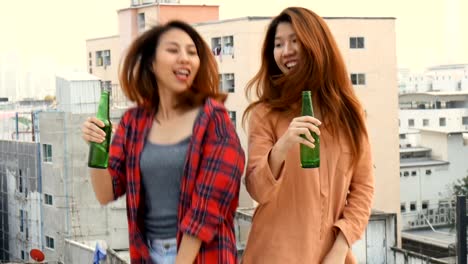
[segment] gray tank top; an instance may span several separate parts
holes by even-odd
[[[158,144],[152,143],[147,140],[141,155],[140,165],[143,187],[145,191],[145,198],[146,208],[144,218],[147,239],[163,239],[176,237],[177,229],[177,218],[181,179],[183,174],[186,156],[189,143],[191,137],[189,137],[176,144]]]

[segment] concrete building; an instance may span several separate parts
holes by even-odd
[[[400,194],[402,219],[402,229],[409,229],[433,225],[447,225],[453,217],[451,199],[453,194],[452,193],[451,187],[457,180],[468,176],[468,165],[465,158],[468,157],[468,134],[461,132],[452,132],[433,130],[420,130],[420,145],[415,147],[406,147],[400,149],[400,186],[401,190]]]
[[[44,252],[48,262],[63,262],[65,239],[80,241],[99,239],[106,239],[110,247],[117,249],[128,249],[128,236],[125,205],[123,200],[118,201],[107,207],[100,206],[95,197],[88,177],[87,160],[88,147],[81,137],[81,123],[89,116],[95,113],[102,83],[97,78],[85,73],[75,73],[57,78],[57,109],[45,108],[38,110],[30,110],[39,107],[31,102],[16,103],[22,110],[29,109],[31,112],[5,111],[0,114],[8,139],[0,142],[0,187],[2,200],[0,210],[2,224],[0,232],[0,260],[28,260],[29,251],[36,247]],[[118,122],[123,111],[111,111],[112,122]]]
[[[111,248],[128,248],[128,236],[125,205],[125,201],[122,199],[106,207],[100,206],[94,195],[86,166],[89,146],[81,138],[81,125],[90,114],[77,114],[55,111],[57,112],[42,112],[39,116],[40,129],[40,134],[43,192],[54,204],[43,208],[43,218],[44,222],[43,233],[45,240],[44,251],[48,259],[52,260],[56,259],[64,261],[64,254],[65,238],[78,241],[84,240],[105,239]],[[121,113],[111,112],[114,122],[118,122]]]
[[[416,131],[420,129],[432,129],[450,131],[468,131],[468,89],[463,91],[451,91],[429,92],[408,93],[400,94],[399,99],[400,110],[399,113],[399,122],[400,134],[405,134],[409,131]]]
[[[406,69],[399,69],[399,89],[400,93],[434,92],[432,91],[448,92],[468,90],[468,64],[455,64],[453,65],[444,65],[429,67],[422,73],[413,73]]]
[[[28,142],[10,141],[0,140],[0,262],[15,260],[19,260],[23,261],[28,260],[29,251],[34,248],[42,248],[42,227],[41,182],[39,151],[39,147],[38,143]]]
[[[122,54],[136,36],[145,30],[159,23],[163,23],[171,19],[179,19],[190,23],[194,23],[204,21],[214,21],[219,19],[219,6],[211,5],[191,5],[179,4],[179,0],[131,0],[128,8],[122,9],[117,11],[119,30],[119,35],[90,39],[86,40],[86,45],[88,65],[88,72],[98,77],[108,86],[112,86],[112,98],[114,107],[125,108],[129,106],[128,102],[120,89],[117,71],[120,60]]]

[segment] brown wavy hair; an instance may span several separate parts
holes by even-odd
[[[269,106],[272,110],[281,111],[298,111],[298,105],[301,101],[302,91],[307,90],[311,91],[314,103],[318,106],[324,123],[334,136],[338,135],[338,131],[342,131],[350,145],[353,157],[359,157],[362,143],[367,137],[367,130],[365,124],[362,107],[354,91],[342,57],[337,45],[325,21],[315,13],[307,9],[299,7],[289,7],[284,10],[269,23],[262,49],[261,66],[258,72],[247,84],[246,97],[256,96],[256,100],[249,105],[244,113],[243,120],[244,124],[251,110],[257,105],[263,103]],[[277,27],[281,23],[290,23],[302,48],[302,57],[295,68],[283,75],[275,61],[273,52],[275,35]],[[353,164],[358,161],[353,158]]]
[[[183,107],[200,105],[208,97],[224,102],[226,98],[226,94],[219,92],[219,81],[217,65],[215,59],[206,43],[196,30],[185,22],[174,20],[162,25],[156,26],[144,32],[132,42],[121,63],[119,69],[119,78],[123,92],[130,101],[134,102],[139,106],[145,107],[153,109],[157,109],[160,101],[155,73],[152,69],[156,54],[156,50],[162,36],[171,29],[180,29],[188,34],[195,44],[200,61],[200,66],[191,87],[179,95],[177,106]]]

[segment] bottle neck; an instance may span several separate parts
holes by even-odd
[[[104,90],[101,94],[101,96],[98,108],[97,114],[97,118],[104,120],[108,119],[109,115],[109,92]]]
[[[302,98],[302,115],[307,115],[314,116],[313,110],[312,99],[310,93],[303,93]]]

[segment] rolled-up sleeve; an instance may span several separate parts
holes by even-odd
[[[245,160],[245,156],[234,128],[228,116],[227,112],[218,110],[214,113],[214,117],[209,121],[205,138],[202,147],[200,165],[196,180],[190,208],[187,213],[183,218],[180,227],[182,232],[196,237],[205,242],[210,242],[217,232],[219,224],[222,223],[227,216],[233,217],[238,204],[240,182],[244,168]]]
[[[269,155],[275,143],[275,139],[274,130],[271,126],[270,120],[266,117],[267,111],[263,106],[257,106],[252,112],[249,122],[248,143],[248,161],[246,175],[246,188],[251,197],[260,204],[266,203],[276,194],[280,187],[280,184],[283,178],[284,168],[282,168],[278,179],[275,179],[269,164]]]
[[[344,235],[350,247],[361,237],[365,230],[370,216],[374,192],[374,179],[373,164],[370,145],[367,138],[363,140],[363,147],[362,154],[354,170],[351,181],[346,205],[343,212],[343,217],[334,224]]]

